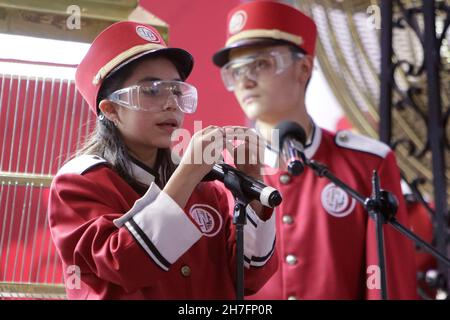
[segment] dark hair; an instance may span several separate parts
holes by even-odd
[[[83,147],[77,151],[77,155],[87,154],[96,155],[106,160],[117,173],[140,194],[145,193],[147,187],[138,181],[132,176],[130,164],[132,159],[123,140],[119,131],[116,127],[113,122],[108,119],[99,111],[99,117],[97,117],[95,129],[87,140]],[[116,90],[121,89],[125,80],[131,76],[138,64],[148,57],[143,57],[131,62],[127,65],[111,74],[105,79],[99,91],[97,102],[97,109],[100,102]],[[171,157],[171,151],[168,149],[158,149],[154,170],[159,175],[155,177],[155,183],[162,189],[174,171],[176,166]]]

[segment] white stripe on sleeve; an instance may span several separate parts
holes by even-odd
[[[247,223],[244,227],[244,252],[247,262],[250,266],[262,266],[269,260],[273,253],[275,248],[276,227],[275,222],[275,209],[268,221],[262,221],[253,210],[249,204],[246,209],[247,213]]]

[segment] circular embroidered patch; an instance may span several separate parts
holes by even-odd
[[[160,43],[160,40],[158,36],[150,29],[144,26],[139,26],[137,27],[136,28],[136,33],[142,38],[150,42],[156,43]]]
[[[343,190],[332,183],[325,186],[321,194],[321,200],[323,208],[331,215],[335,217],[344,217],[351,213],[355,207],[356,202],[355,199],[349,197],[349,195]]]
[[[230,34],[234,34],[242,30],[247,20],[247,15],[245,11],[241,10],[236,12],[235,12],[231,18],[229,24],[229,32]]]
[[[222,226],[222,218],[219,212],[214,208],[208,205],[204,204],[194,204],[190,209],[189,213],[199,227],[201,231],[205,236],[212,237],[216,235],[220,230]]]

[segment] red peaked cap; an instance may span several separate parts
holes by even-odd
[[[257,45],[291,44],[297,46],[309,55],[314,56],[317,31],[316,25],[313,20],[292,6],[277,2],[267,1],[254,1],[242,4],[232,9],[228,15],[227,24],[227,39],[225,47],[218,51],[213,57],[213,61],[217,66],[221,67],[227,63],[229,59],[229,54],[231,49]]]
[[[183,80],[187,78],[191,72],[193,67],[193,58],[190,53],[182,49],[168,47],[157,30],[149,25],[128,21],[122,21],[113,24],[103,31],[95,38],[86,55],[78,66],[75,76],[75,80],[77,88],[92,109],[97,115],[98,111],[97,100],[100,89],[104,80],[109,76],[132,61],[144,56],[153,55],[164,56],[174,63]]]

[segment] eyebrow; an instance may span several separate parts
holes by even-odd
[[[139,80],[138,83],[146,82],[151,81],[162,81],[163,79],[155,77],[151,77],[149,76]],[[175,78],[173,79],[171,80],[173,81],[183,81],[179,78]]]

